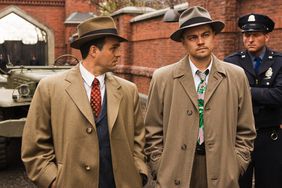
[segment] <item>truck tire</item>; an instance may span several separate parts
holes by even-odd
[[[8,164],[7,151],[7,138],[3,137],[0,136],[0,170],[6,168]]]

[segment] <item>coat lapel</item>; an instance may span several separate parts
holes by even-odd
[[[90,105],[85,89],[83,85],[83,81],[79,68],[79,64],[70,70],[65,79],[68,83],[69,81],[69,85],[66,89],[66,93],[67,92],[71,99],[76,105],[81,112],[86,118],[93,126],[96,130],[96,127],[94,121],[93,113],[91,109]]]
[[[192,76],[192,73],[190,65],[188,61],[188,57],[186,55],[178,64],[178,65],[174,71],[174,75],[173,75],[175,79],[178,79],[185,92],[197,109],[198,104],[197,99],[197,95],[195,87],[194,80]]]
[[[240,61],[240,63],[243,69],[249,72],[251,75],[256,76],[255,69],[254,71],[252,60],[250,56],[246,51],[242,57],[240,57],[244,60],[242,61]]]
[[[209,101],[211,97],[223,79],[223,75],[226,75],[225,70],[221,67],[221,63],[213,54],[212,59],[213,57],[213,62],[210,75],[209,76],[208,82],[207,89],[205,93],[205,100],[204,98],[205,104],[203,105],[206,105]]]
[[[121,86],[111,73],[107,73],[106,76],[106,84],[107,102],[107,112],[108,120],[109,132],[111,135],[111,132],[117,118],[118,113],[120,106],[121,98],[122,100]]]

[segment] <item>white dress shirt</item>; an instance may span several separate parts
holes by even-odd
[[[105,74],[100,75],[96,77],[93,74],[88,71],[83,65],[81,62],[79,66],[80,70],[84,83],[84,87],[86,91],[89,101],[90,103],[90,98],[92,86],[92,83],[94,80],[96,78],[99,80],[100,84],[101,100],[101,104],[103,104],[104,97],[105,91]]]
[[[189,56],[189,61],[192,72],[192,73],[194,80],[196,92],[198,88],[197,88],[201,81],[199,76],[196,73],[199,69],[193,64],[190,58]],[[200,72],[206,72],[204,71],[209,70],[209,74],[206,77],[206,82],[208,85],[208,79],[211,72],[212,62],[213,62],[211,58],[211,62],[207,68],[208,69],[206,69],[203,71]]]

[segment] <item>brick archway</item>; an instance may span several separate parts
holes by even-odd
[[[47,35],[47,56],[46,61],[47,61],[49,65],[54,63],[54,48],[55,50],[54,41],[54,35],[53,31],[38,21],[18,7],[13,5],[3,9],[0,13],[0,19],[5,16],[11,13],[14,13],[19,16],[26,20],[32,24],[45,31]]]

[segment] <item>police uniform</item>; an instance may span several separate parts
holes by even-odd
[[[282,53],[276,52],[266,47],[263,48],[265,49],[262,61],[257,72],[254,70],[252,55],[247,51],[240,51],[226,57],[224,60],[237,65],[243,68],[246,74],[250,84],[253,104],[253,110],[257,132],[257,136],[254,147],[254,151],[252,155],[252,161],[245,175],[240,178],[240,188],[252,188],[252,182],[253,168],[255,171],[255,188],[282,188],[282,130],[280,127],[282,116]],[[274,22],[266,16],[257,14],[250,14],[240,18],[238,24],[243,32],[252,32],[259,31],[267,33],[272,31],[274,27]]]

